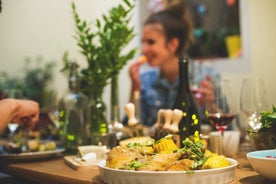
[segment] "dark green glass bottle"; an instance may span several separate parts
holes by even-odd
[[[183,116],[180,122],[179,123],[179,133],[181,141],[190,136],[195,134],[199,135],[200,131],[201,120],[199,110],[194,98],[193,94],[190,89],[188,68],[189,62],[188,58],[180,58],[179,61],[179,85],[177,94],[173,108],[174,109],[179,109],[183,111]]]

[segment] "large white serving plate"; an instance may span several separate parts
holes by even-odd
[[[26,152],[17,154],[0,154],[0,160],[9,161],[21,161],[43,159],[60,155],[66,149],[62,148],[58,148],[54,150],[44,151],[30,152]]]
[[[156,184],[214,184],[223,184],[231,182],[234,178],[235,173],[234,170],[237,165],[238,164],[236,160],[230,158],[226,158],[230,161],[231,165],[227,167],[215,169],[197,170],[193,172],[179,171],[136,171],[122,170],[107,168],[105,160],[99,162],[98,166],[99,168],[101,177],[104,182],[108,184]]]

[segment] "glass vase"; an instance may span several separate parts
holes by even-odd
[[[109,132],[109,130],[108,125],[111,123],[107,123],[106,118],[106,107],[104,102],[102,98],[101,99],[100,97],[93,100],[92,99],[91,108],[91,115],[90,113],[91,119],[91,144],[94,145],[98,145],[102,146],[103,145],[107,146],[107,148],[111,148],[117,145],[117,139],[115,133],[111,132]]]
[[[92,134],[95,133],[106,133],[107,131],[106,126],[107,128],[106,114],[106,105],[103,100],[101,95],[100,95],[96,97],[92,99],[91,98],[90,105],[90,115],[91,125],[90,130]]]
[[[113,77],[112,76],[111,83],[111,108],[109,126],[109,133],[113,132],[114,125],[118,124],[120,120],[119,115],[120,117],[119,102],[119,88],[118,81],[118,77],[117,75]]]

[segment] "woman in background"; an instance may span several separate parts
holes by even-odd
[[[130,102],[133,102],[135,91],[140,91],[141,101],[141,120],[144,125],[151,126],[156,122],[158,110],[172,108],[176,97],[179,83],[178,79],[179,73],[179,57],[186,56],[187,50],[193,41],[192,30],[192,24],[189,18],[185,3],[182,1],[170,1],[163,10],[152,13],[144,23],[142,35],[142,52],[145,57],[131,65],[129,72],[132,84],[130,98]],[[201,94],[196,98],[198,103],[204,106],[204,100],[207,93],[206,88],[209,81],[201,82],[198,92]],[[210,75],[206,79],[211,80]]]

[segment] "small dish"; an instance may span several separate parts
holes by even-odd
[[[247,153],[247,157],[252,166],[255,170],[257,172],[264,177],[271,180],[275,180],[276,182],[276,176],[275,172],[276,164],[276,149],[271,149],[269,150],[265,150],[255,151]]]

